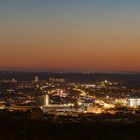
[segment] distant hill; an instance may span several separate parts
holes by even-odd
[[[140,73],[138,72],[127,72],[109,73],[69,73],[51,72],[0,72],[0,80],[9,80],[13,78],[14,78],[19,81],[25,81],[34,80],[34,78],[37,74],[39,76],[39,80],[47,80],[51,77],[52,78],[65,78],[66,80],[66,82],[75,82],[88,83],[92,83],[107,80],[121,83],[122,84],[125,86],[133,87],[138,88],[140,88]]]

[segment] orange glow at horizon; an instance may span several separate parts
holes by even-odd
[[[78,42],[70,41],[67,42],[62,40],[61,42],[54,40],[54,42],[44,42],[32,41],[25,43],[19,42],[7,44],[1,44],[6,46],[7,47],[0,48],[0,67],[2,68],[13,69],[37,69],[62,70],[67,71],[71,70],[86,71],[118,71],[122,70],[139,71],[140,69],[139,62],[140,58],[139,54],[140,50],[137,46],[139,45],[137,43],[133,44],[133,42],[123,43],[122,47],[116,47],[118,46],[122,46],[120,42],[113,41],[116,43],[110,42],[99,42],[99,43],[95,40],[86,43],[86,40]],[[8,47],[12,45],[15,47]],[[135,46],[136,47],[131,47],[131,45]],[[48,47],[45,46],[50,46]]]

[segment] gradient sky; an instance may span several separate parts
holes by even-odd
[[[44,70],[51,71],[49,70],[58,71],[89,71],[93,72],[102,71],[100,72],[109,71],[140,71],[140,0],[0,0],[0,70]]]

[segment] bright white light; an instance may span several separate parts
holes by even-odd
[[[82,103],[80,102],[78,102],[78,105],[82,105]]]
[[[140,99],[136,99],[138,98],[134,99],[130,99],[129,102],[130,100],[130,105],[131,107],[135,107],[140,106]]]

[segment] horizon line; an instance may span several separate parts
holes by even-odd
[[[89,74],[98,74],[96,73],[103,74],[140,74],[140,71],[128,71],[130,70],[126,71],[62,71],[48,70],[50,71],[44,70],[4,70],[0,69],[0,72],[19,72],[23,73],[21,72],[30,73],[57,73],[61,74],[65,73],[63,74],[68,73],[74,73]]]

